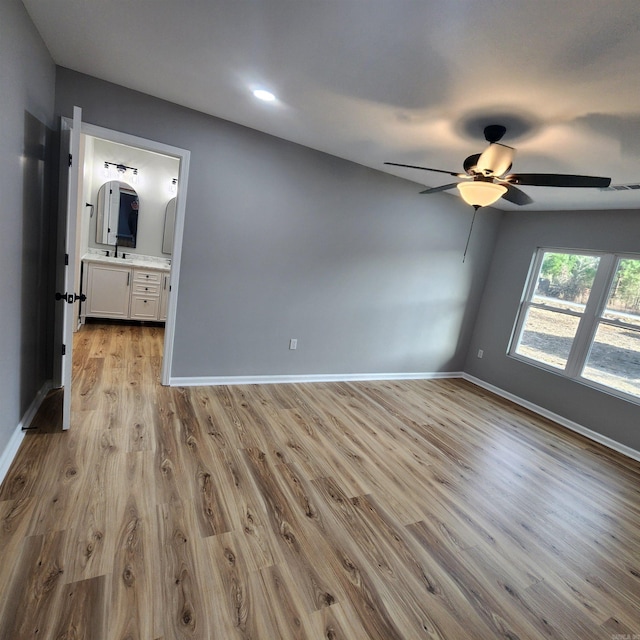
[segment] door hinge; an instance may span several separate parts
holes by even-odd
[[[68,166],[71,167],[72,167],[72,164],[73,158],[72,154],[69,154],[68,159]]]
[[[64,261],[65,266],[68,266],[69,264],[69,254],[65,254]]]
[[[64,357],[66,354],[66,346],[67,345],[63,344],[61,346],[61,352]]]

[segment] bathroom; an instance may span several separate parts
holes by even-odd
[[[89,319],[107,319],[125,322],[164,322],[167,316],[176,199],[180,161],[176,158],[84,134],[81,147],[82,191],[78,199],[80,227],[77,236],[77,279],[83,297],[76,311],[75,326],[79,328]]]

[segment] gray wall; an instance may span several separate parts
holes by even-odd
[[[630,447],[640,451],[640,406],[614,397],[552,373],[508,357],[506,353],[532,256],[538,247],[570,248],[611,252],[638,252],[640,248],[640,215],[636,210],[622,211],[577,211],[554,213],[521,212],[505,214],[501,228],[465,368],[468,373]],[[477,349],[484,349],[483,359],[477,359]]]
[[[51,308],[48,273],[48,240],[50,233],[48,174],[53,120],[55,69],[53,62],[20,0],[1,0],[0,5],[0,175],[0,217],[2,224],[0,240],[0,329],[2,336],[2,354],[0,358],[0,453],[4,448],[41,386],[51,375],[47,330],[51,323]]]
[[[207,376],[421,372],[461,370],[501,215],[486,209],[479,214],[466,264],[460,262],[472,211],[449,195],[418,196],[419,185],[65,69],[57,68],[56,113],[70,116],[74,104],[82,107],[84,121],[191,150],[191,162],[172,376]],[[288,351],[288,338],[298,338],[298,351]]]

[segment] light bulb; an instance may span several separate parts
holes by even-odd
[[[275,101],[275,96],[272,92],[262,89],[257,89],[253,91],[253,95],[257,98],[263,101],[270,102]]]

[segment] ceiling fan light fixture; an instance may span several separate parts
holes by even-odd
[[[475,207],[481,207],[488,206],[494,203],[508,191],[506,186],[486,181],[469,181],[456,184],[464,201],[468,204]]]

